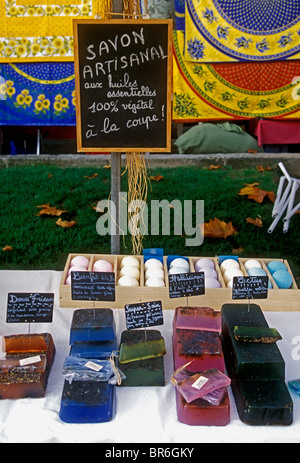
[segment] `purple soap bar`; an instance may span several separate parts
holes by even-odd
[[[177,389],[188,403],[207,395],[218,389],[226,387],[230,385],[231,381],[225,374],[216,369],[211,369],[200,373],[192,374],[186,369],[182,369],[182,370],[175,372],[172,378],[173,383]]]
[[[220,336],[217,332],[196,330],[179,329],[175,329],[173,335],[173,350],[174,370],[176,370],[180,367],[185,365],[189,362],[194,362],[189,365],[189,370],[196,373],[210,369],[215,368],[224,373],[225,371],[225,364],[221,342]]]
[[[200,398],[188,404],[177,389],[176,391],[176,404],[178,421],[187,425],[194,426],[226,426],[230,421],[230,403],[227,389],[221,403],[217,406],[212,405]]]
[[[212,331],[221,332],[221,311],[215,311],[209,307],[179,307],[175,309],[174,324],[174,328],[181,329],[199,330],[208,331]]]

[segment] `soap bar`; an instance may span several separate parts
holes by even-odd
[[[246,343],[237,341],[234,336],[234,326],[252,326],[264,328],[268,328],[268,325],[260,307],[255,304],[250,304],[250,310],[248,310],[248,304],[224,304],[221,311],[222,323],[222,341],[226,365],[228,374],[231,378],[271,380],[285,379],[285,362],[276,344]]]
[[[115,325],[113,313],[112,309],[80,309],[74,311],[71,327],[70,336],[70,345],[72,345],[76,342],[88,342],[111,341],[115,340]]]
[[[258,327],[253,326],[253,327],[249,326],[243,327],[245,326],[234,326],[234,336],[237,341],[244,342],[250,342],[266,344],[271,344],[276,342],[282,339],[281,335],[279,333],[276,329],[272,328]]]
[[[221,312],[215,311],[209,307],[178,307],[175,311],[173,327],[179,329],[201,330],[214,331],[221,332]]]
[[[27,334],[29,335],[23,334],[25,335],[19,335],[3,336],[3,351],[9,354],[16,354],[28,352],[41,352],[47,350],[47,346],[44,334]]]
[[[120,351],[119,360],[121,364],[165,355],[166,351],[165,342],[159,331],[155,330],[126,330],[121,334]]]
[[[81,358],[96,359],[109,359],[112,353],[113,352],[118,350],[117,340],[112,341],[94,342],[75,342],[71,347],[70,351],[70,355]]]
[[[230,405],[228,391],[226,391],[220,405],[215,406],[200,398],[190,403],[187,403],[181,394],[176,389],[176,404],[178,421],[187,425],[196,426],[226,426],[230,421]]]
[[[1,361],[0,366],[0,399],[43,398],[45,395],[49,376],[55,355],[55,348],[52,336],[48,333],[36,335],[22,335],[8,336],[4,337],[4,344],[6,351],[6,359]],[[42,348],[42,352],[37,350],[38,346]]]
[[[114,376],[114,372],[113,367],[111,362],[107,360],[101,360],[95,359],[92,361],[88,359],[79,358],[77,357],[70,356],[65,359],[62,371],[64,378],[70,382],[74,381],[104,381],[108,382]]]
[[[118,366],[126,378],[122,380],[121,386],[129,386],[133,387],[144,386],[150,387],[151,386],[165,386],[164,361],[164,356],[160,356],[143,360],[125,363],[119,363]]]
[[[172,375],[172,382],[180,393],[181,393],[185,400],[189,403],[210,393],[218,389],[226,387],[230,385],[230,378],[229,378],[217,369],[212,369],[204,371],[200,373],[192,374],[187,369],[182,369]]]
[[[291,381],[288,382],[288,385],[291,391],[295,392],[299,397],[300,395],[300,378],[299,380],[295,380]]]
[[[292,424],[293,420],[293,403],[287,387],[283,380],[253,380],[233,380],[231,384],[239,416],[244,423],[251,425],[276,425],[287,426]]]
[[[176,329],[173,332],[173,347],[174,369],[176,370],[180,367],[185,365],[189,362],[193,362],[189,366],[189,370],[190,370],[196,373],[210,369],[215,368],[223,372],[225,371],[225,365],[222,347],[220,337],[217,332],[196,330]]]
[[[112,421],[115,416],[115,386],[108,384],[108,382],[82,381],[73,381],[71,384],[65,380],[64,384],[59,415],[62,421],[68,423],[99,423]]]

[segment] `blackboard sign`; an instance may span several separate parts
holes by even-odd
[[[169,297],[172,298],[186,297],[199,295],[203,295],[205,292],[205,279],[204,272],[195,272],[193,273],[188,273],[169,275]]]
[[[72,300],[104,301],[115,301],[115,274],[112,272],[82,272],[73,271],[71,274],[71,286]]]
[[[6,323],[52,323],[54,300],[54,294],[50,293],[8,293],[7,310],[7,314]]]
[[[78,151],[87,152],[171,152],[171,93],[172,71],[172,20],[92,20],[74,20],[75,72],[77,110],[77,137]]]
[[[247,276],[243,277],[233,277],[232,299],[236,300],[241,299],[266,299],[268,296],[268,282],[269,280],[267,276]]]
[[[136,304],[129,304],[125,306],[126,325],[128,330],[131,329],[143,328],[152,326],[163,325],[163,316],[162,305],[161,301],[156,301],[152,302],[148,302]]]

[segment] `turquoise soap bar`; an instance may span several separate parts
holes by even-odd
[[[71,347],[70,352],[70,356],[73,356],[81,358],[94,359],[109,359],[113,351],[117,351],[118,349],[117,341],[115,339],[114,341],[92,342],[75,342]]]
[[[111,385],[107,382],[85,381],[73,381],[70,385],[69,381],[65,381],[63,391],[59,416],[62,421],[68,423],[99,423],[112,421],[115,416],[115,386]]]
[[[88,342],[111,341],[115,340],[115,325],[113,313],[112,309],[80,309],[74,311],[70,333],[70,345],[72,345],[76,342]]]
[[[231,378],[271,380],[285,379],[285,362],[276,344],[267,344],[248,342],[241,342],[235,339],[234,328],[237,326],[249,327],[254,326],[258,328],[268,328],[267,322],[259,306],[255,304],[250,304],[250,310],[248,310],[248,304],[224,304],[221,311],[222,325],[222,342],[225,361],[228,373]]]
[[[276,425],[287,426],[293,424],[293,403],[287,387],[283,380],[275,380],[267,381],[259,380],[255,381],[243,380],[234,380],[231,385],[240,419],[246,424],[267,426]]]
[[[300,395],[300,378],[299,380],[295,380],[291,381],[288,382],[288,385],[291,391],[295,392],[299,397]]]

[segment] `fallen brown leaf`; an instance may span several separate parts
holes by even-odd
[[[1,250],[4,251],[12,251],[12,247],[7,245]]]
[[[211,166],[207,169],[210,170],[217,170],[222,168],[222,166],[220,165],[209,165]]]
[[[43,209],[37,215],[37,216],[48,215],[57,216],[61,216],[64,212],[68,212],[66,211],[60,210],[55,207],[51,207],[48,202],[48,204],[35,207]]]
[[[91,176],[85,176],[85,178],[91,180],[99,176],[98,175],[96,172],[95,174],[94,174]]]
[[[256,170],[260,171],[258,172],[263,172],[272,170],[272,168],[270,167],[264,167],[261,165],[257,166],[256,165]]]
[[[247,195],[249,200],[250,199],[251,199],[259,203],[262,203],[266,196],[271,202],[273,202],[274,204],[276,196],[274,192],[271,192],[260,189],[258,186],[255,186],[259,184],[253,184],[251,185],[246,185],[246,187],[240,190],[239,195],[244,196],[242,195]]]
[[[231,222],[230,223],[226,223],[216,218],[213,219],[215,220],[210,219],[208,223],[204,223],[204,235],[205,237],[216,238],[221,238],[225,239],[230,236],[234,235],[238,233],[236,228],[234,227],[233,226]]]
[[[258,218],[254,219],[252,218],[248,218],[246,219],[247,223],[252,224],[260,228],[262,227],[262,220]]]
[[[150,179],[154,181],[158,182],[165,179],[164,178],[164,177],[160,175],[155,175],[157,176],[150,176]]]
[[[63,228],[69,228],[73,227],[76,223],[76,221],[63,221],[61,218],[56,221],[56,223],[57,225]]]

